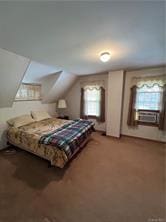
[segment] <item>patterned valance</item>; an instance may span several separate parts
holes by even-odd
[[[163,87],[166,83],[166,74],[164,75],[157,76],[143,77],[134,77],[132,80],[132,85],[136,85],[139,89],[140,88],[146,85],[148,87],[153,87],[154,85],[158,85],[159,87]]]
[[[82,89],[83,87],[85,90],[88,89],[90,90],[97,89],[99,90],[101,87],[105,88],[105,81],[103,80],[101,81],[84,81],[80,83]]]

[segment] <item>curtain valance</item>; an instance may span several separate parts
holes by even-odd
[[[163,76],[154,76],[150,77],[134,78],[132,80],[132,86],[130,89],[130,98],[129,105],[128,120],[127,122],[129,127],[134,127],[138,125],[137,111],[142,103],[144,107],[148,106],[147,107],[149,108],[142,108],[139,109],[145,110],[155,111],[156,109],[159,113],[159,119],[158,126],[160,130],[165,131],[166,131],[166,75],[161,75]],[[148,94],[149,93],[148,97],[146,96],[144,100],[144,94]],[[152,95],[150,100],[149,101],[150,95],[151,94]],[[143,93],[139,95],[141,96],[139,97],[138,98],[139,93]],[[146,97],[147,98],[149,99],[147,101]],[[154,107],[157,107],[157,109],[155,108]],[[152,106],[153,108],[151,109]]]
[[[146,85],[148,87],[153,87],[155,84],[161,87],[163,87],[166,83],[166,74],[164,75],[157,76],[143,77],[134,77],[132,80],[132,86],[135,85],[139,88],[140,88]]]
[[[89,89],[90,90],[97,89],[98,91],[101,87],[104,88],[105,88],[105,81],[88,81],[84,82],[84,81],[80,83],[82,89],[83,88],[85,90]]]

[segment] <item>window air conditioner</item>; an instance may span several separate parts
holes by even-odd
[[[138,111],[138,121],[141,122],[148,123],[157,124],[159,121],[159,112],[149,111]]]

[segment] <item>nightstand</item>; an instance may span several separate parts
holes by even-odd
[[[61,119],[69,120],[69,116],[60,116],[56,118]]]

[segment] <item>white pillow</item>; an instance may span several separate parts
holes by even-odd
[[[15,127],[19,127],[25,125],[26,125],[35,121],[31,116],[27,114],[28,115],[22,115],[8,120],[7,123],[11,126]]]
[[[50,118],[52,117],[45,111],[31,111],[32,118],[36,121],[38,121]]]

